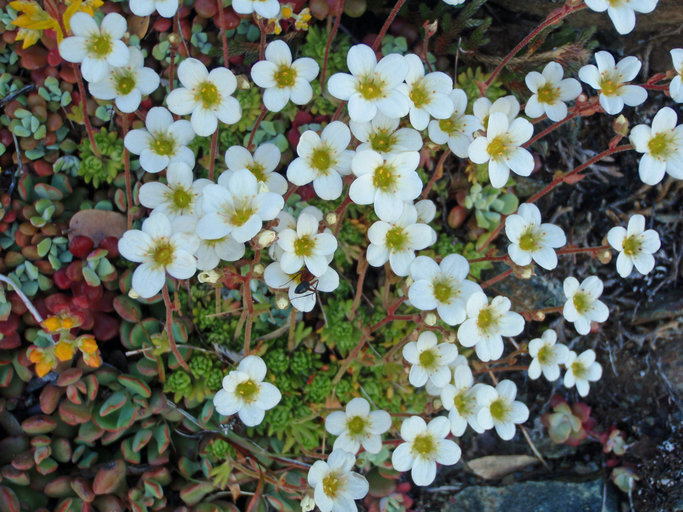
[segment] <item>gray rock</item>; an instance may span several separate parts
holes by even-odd
[[[444,512],[583,512],[618,512],[618,496],[610,483],[605,487],[603,480],[576,483],[572,482],[549,481],[517,483],[501,487],[483,486],[468,487],[454,496],[440,511]]]

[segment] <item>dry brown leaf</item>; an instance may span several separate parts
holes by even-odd
[[[498,479],[508,474],[538,462],[537,458],[527,455],[496,455],[492,456],[487,456],[475,459],[468,462],[469,468],[478,476],[485,479]]]
[[[128,17],[128,31],[131,35],[135,35],[142,39],[143,39],[147,32],[149,27],[150,21],[150,16],[141,17],[132,15]]]
[[[125,215],[119,212],[102,210],[91,209],[89,210],[82,210],[73,215],[70,221],[69,228],[69,239],[79,235],[87,236],[92,239],[93,243],[97,246],[101,240],[108,236],[112,236],[119,239],[127,229],[127,220]]]

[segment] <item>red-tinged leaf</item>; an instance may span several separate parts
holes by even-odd
[[[82,507],[79,507],[80,501],[79,499],[70,497],[60,501],[55,510],[55,512],[71,512],[78,511],[82,510]]]
[[[4,366],[0,366],[0,388],[6,388],[10,385],[14,372],[12,367],[7,365],[2,365]]]
[[[83,401],[79,393],[77,388],[73,385],[69,385],[66,389],[66,394],[67,398],[71,403],[81,405]]]
[[[120,295],[113,300],[113,306],[118,315],[124,320],[133,323],[138,323],[142,317],[140,306],[130,298],[124,295]]]
[[[118,410],[124,406],[129,400],[129,396],[125,392],[121,391],[117,391],[110,396],[102,405],[99,410],[99,414],[104,417]]]
[[[37,183],[34,187],[34,192],[37,196],[41,198],[45,198],[58,201],[62,199],[63,195],[62,191],[57,188],[52,186],[45,183]]]
[[[29,435],[35,435],[48,433],[53,431],[57,425],[56,421],[51,417],[44,415],[37,415],[24,420],[21,425],[23,430]]]
[[[61,387],[65,387],[74,384],[79,381],[82,376],[83,372],[80,368],[71,368],[66,370],[60,374],[57,380],[57,385]]]
[[[154,431],[154,437],[157,442],[157,449],[159,453],[165,452],[168,447],[170,443],[170,430],[167,424],[163,423],[157,427]]]
[[[153,480],[145,480],[144,483],[145,494],[155,497],[156,499],[160,499],[164,497],[163,487],[157,482]]]
[[[26,451],[15,456],[12,460],[11,465],[15,470],[20,471],[25,471],[29,470],[34,466],[35,462],[31,452],[30,451]]]
[[[78,496],[80,498],[87,503],[91,503],[95,499],[95,495],[89,483],[85,478],[80,477],[71,481],[71,487]]]
[[[74,440],[75,443],[87,444],[89,446],[93,446],[95,442],[103,436],[105,431],[93,421],[88,421],[88,422],[81,424],[79,428],[78,435]],[[79,446],[72,457],[72,462],[77,462],[76,454],[82,446]]]
[[[147,398],[151,398],[151,390],[148,384],[139,378],[127,374],[123,374],[118,377],[118,381],[126,388],[140,396]]]
[[[96,495],[110,494],[114,492],[120,484],[122,484],[125,478],[126,472],[126,465],[121,459],[107,464],[99,469],[93,481],[92,489]]]
[[[63,392],[62,388],[52,385],[47,385],[42,390],[39,398],[41,411],[48,416],[56,410]]]
[[[3,479],[7,481],[16,485],[22,486],[26,486],[30,484],[30,479],[27,473],[23,471],[20,471],[10,466],[5,466],[2,470],[1,474]]]
[[[178,461],[178,469],[183,476],[189,479],[200,469],[200,465],[197,463],[186,457],[182,456]]]
[[[99,384],[97,379],[94,374],[90,374],[85,377],[83,381],[86,387],[86,395],[89,401],[93,401],[97,395],[97,393],[99,388]]]
[[[51,455],[51,449],[46,446],[37,447],[34,451],[34,457],[35,463],[39,465],[47,458]]]
[[[45,495],[51,498],[61,498],[69,496],[73,494],[73,492],[70,485],[71,477],[67,476],[58,476],[45,485],[43,491]]]
[[[50,436],[44,435],[37,435],[31,439],[31,446],[35,448],[44,446],[48,446],[50,445],[52,440]]]
[[[49,457],[36,466],[36,470],[43,475],[47,475],[52,473],[58,469],[58,464],[53,458]]]
[[[72,453],[71,445],[68,439],[62,438],[55,438],[51,444],[52,455],[58,462],[65,463],[71,460]]]
[[[133,451],[138,452],[149,442],[152,437],[152,431],[147,429],[142,429],[137,432],[133,439],[132,445]]]
[[[564,182],[570,185],[577,183],[586,177],[586,175],[584,174],[575,174],[564,177],[563,180]]]
[[[180,497],[186,504],[191,506],[199,503],[205,495],[214,490],[214,486],[212,484],[204,482],[198,482],[185,485],[180,492]]]
[[[170,472],[167,468],[163,467],[156,467],[145,472],[142,476],[142,480],[150,479],[156,481],[162,485],[169,485],[172,481],[172,477]]]
[[[91,420],[92,416],[90,407],[84,404],[77,404],[67,401],[62,401],[59,406],[59,415],[60,419],[69,425],[75,426],[85,423]]]
[[[0,512],[20,512],[20,503],[16,495],[13,490],[9,488],[4,486],[0,486]]]
[[[139,464],[141,460],[141,455],[133,450],[132,444],[133,438],[126,438],[121,444],[121,450],[124,460],[129,463],[134,464]]]

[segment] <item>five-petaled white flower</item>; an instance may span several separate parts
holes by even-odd
[[[525,82],[532,94],[525,106],[525,113],[530,117],[535,118],[540,117],[545,113],[549,119],[556,122],[564,119],[567,115],[567,106],[565,102],[576,99],[581,93],[581,86],[577,79],[571,78],[563,79],[564,72],[562,66],[556,62],[549,62],[541,73],[533,71],[526,75]]]
[[[496,188],[502,188],[508,180],[510,169],[521,176],[529,176],[534,169],[534,159],[530,152],[520,146],[530,139],[533,133],[533,125],[525,119],[519,117],[510,123],[506,114],[502,112],[495,112],[489,115],[486,135],[477,137],[470,145],[468,149],[468,157],[477,164],[489,163],[488,168],[491,185]]]
[[[328,268],[328,263],[337,247],[337,241],[333,234],[327,232],[319,233],[319,222],[317,218],[307,213],[301,213],[297,221],[296,230],[287,228],[279,232],[277,243],[283,252],[280,256],[280,266],[284,273],[291,274],[297,273],[304,265],[316,277],[322,276]]]
[[[593,65],[583,66],[579,71],[579,78],[599,92],[599,102],[607,114],[617,114],[622,111],[624,105],[635,106],[642,104],[647,98],[647,90],[639,86],[626,84],[637,76],[641,68],[641,62],[635,57],[631,56],[623,58],[616,64],[612,55],[606,51],[599,51],[594,55],[597,66]]]
[[[129,9],[137,16],[143,17],[151,15],[156,10],[160,16],[167,18],[172,18],[178,10],[179,3],[178,0],[129,0]]]
[[[241,14],[250,14],[254,12],[260,16],[267,19],[272,18],[276,18],[280,12],[280,5],[278,0],[232,0],[232,6],[236,13]]]
[[[222,389],[217,392],[213,400],[214,406],[219,415],[228,416],[237,413],[241,421],[247,426],[255,426],[261,423],[265,415],[265,411],[273,408],[280,402],[281,394],[279,390],[275,385],[263,381],[268,368],[259,356],[250,355],[241,360],[237,369],[232,371],[223,378]]]
[[[532,358],[528,371],[529,377],[533,380],[538,379],[542,373],[547,380],[552,382],[558,379],[560,375],[560,370],[559,365],[565,364],[570,350],[564,345],[557,342],[557,335],[555,331],[551,329],[547,329],[543,333],[540,338],[535,338],[529,342],[529,354]]]
[[[473,139],[473,132],[484,128],[481,120],[475,116],[465,114],[467,106],[467,95],[462,89],[454,89],[449,96],[454,106],[454,110],[450,117],[443,119],[429,121],[428,133],[431,140],[437,144],[448,144],[449,149],[457,156],[461,158],[467,158],[469,146]]]
[[[418,152],[391,153],[384,157],[379,153],[372,150],[366,150],[355,154],[351,162],[351,168],[356,177],[349,189],[349,197],[354,203],[362,205],[374,204],[374,211],[383,221],[396,221],[403,213],[406,202],[411,202],[418,197],[422,189],[422,182],[416,171],[420,158]]]
[[[368,452],[374,454],[379,453],[382,447],[381,435],[391,428],[391,416],[385,411],[381,410],[371,411],[368,401],[363,398],[354,398],[347,405],[344,411],[334,411],[325,418],[325,428],[330,434],[338,436],[333,445],[334,450],[341,449],[353,454],[357,453],[361,446]]]
[[[474,293],[481,290],[479,285],[466,279],[469,272],[469,263],[463,256],[456,254],[449,254],[438,264],[431,258],[424,256],[418,256],[412,263],[410,267],[410,274],[414,281],[409,288],[409,298],[412,305],[421,310],[431,310],[436,309],[442,320],[449,325],[456,325],[462,323],[466,317],[466,304],[469,297]]]
[[[402,352],[404,357],[411,365],[409,376],[410,384],[416,387],[424,386],[428,380],[436,387],[442,387],[449,383],[451,376],[449,364],[453,362],[458,354],[456,346],[451,343],[438,343],[437,337],[432,331],[426,331],[421,333],[416,342],[410,342],[405,345]]]
[[[417,152],[422,148],[423,142],[420,133],[410,127],[399,128],[400,119],[388,117],[379,112],[370,122],[360,122],[350,121],[349,125],[355,138],[361,142],[356,149],[357,152],[368,150],[376,151],[384,157],[390,153],[411,152]]]
[[[310,82],[315,79],[319,71],[319,67],[316,61],[309,57],[300,58],[292,62],[292,55],[289,47],[283,40],[275,40],[268,44],[265,51],[265,59],[254,64],[251,70],[252,80],[260,87],[264,88],[263,103],[270,112],[280,112],[290,100],[297,105],[302,105],[307,103],[311,100],[313,92]]]
[[[147,182],[140,187],[139,200],[142,205],[153,210],[164,214],[172,221],[175,217],[183,215],[195,216],[198,212],[198,204],[203,188],[212,183],[209,179],[200,179],[193,181],[193,175],[191,167],[182,161],[170,164],[166,174],[167,185],[158,181]]]
[[[117,13],[109,13],[102,20],[99,27],[93,17],[83,12],[76,12],[69,21],[74,36],[63,39],[59,46],[59,53],[64,60],[75,63],[81,63],[81,71],[84,79],[89,82],[96,82],[104,79],[110,66],[114,67],[125,66],[129,60],[129,48],[120,40],[125,34],[127,30],[127,24],[125,18]]]
[[[319,460],[312,465],[308,473],[308,484],[314,488],[314,499],[321,512],[356,512],[357,508],[354,501],[365,497],[369,489],[369,485],[365,477],[355,472],[351,471],[355,463],[355,456],[343,450],[334,450],[329,456],[326,462]]]
[[[497,360],[502,356],[504,348],[502,336],[515,336],[521,333],[524,327],[524,319],[520,314],[509,311],[511,304],[508,298],[500,296],[493,298],[490,304],[486,295],[482,292],[476,292],[468,299],[466,307],[468,319],[463,322],[458,329],[458,342],[465,347],[474,347],[478,358],[483,361]]]
[[[490,115],[496,112],[504,113],[511,124],[518,116],[521,107],[519,101],[513,95],[509,95],[497,99],[493,102],[485,97],[481,97],[474,101],[472,107],[474,116],[480,120],[485,130],[487,126]]]
[[[660,248],[661,244],[658,233],[654,230],[645,228],[645,217],[639,214],[635,214],[630,218],[626,229],[620,226],[612,227],[607,234],[607,240],[612,247],[619,252],[616,264],[619,275],[624,278],[630,275],[634,266],[642,274],[648,274],[654,267],[654,258],[652,254]]]
[[[618,33],[623,35],[629,33],[634,29],[636,21],[635,12],[642,13],[649,13],[653,11],[657,5],[658,0],[586,0],[585,2],[587,7],[596,12],[607,12]]]
[[[409,54],[404,56],[403,65],[407,67],[407,72],[405,78],[405,83],[398,87],[410,101],[409,119],[412,126],[417,130],[424,130],[429,124],[430,116],[436,119],[447,119],[452,113],[454,107],[449,95],[453,88],[453,81],[447,74],[438,71],[425,74],[424,64],[416,54]]]
[[[602,375],[602,367],[596,360],[596,355],[593,350],[589,349],[578,355],[574,351],[570,351],[565,362],[567,369],[564,378],[564,386],[568,388],[575,386],[580,396],[585,397],[589,392],[590,382],[598,381]]]
[[[284,205],[283,197],[272,192],[260,192],[257,180],[251,172],[246,169],[242,169],[233,173],[227,181],[227,186],[212,184],[205,187],[203,191],[202,204],[203,214],[197,225],[197,233],[201,238],[212,240],[219,239],[229,234],[238,242],[246,242],[255,236],[261,228],[263,220],[271,220],[275,218]]]
[[[667,106],[657,112],[652,121],[651,127],[644,124],[636,125],[630,133],[630,140],[637,152],[644,153],[639,164],[639,175],[641,180],[648,185],[654,185],[660,182],[666,173],[677,179],[683,179],[683,125],[676,126],[677,120],[677,115],[675,111]]]
[[[193,255],[199,245],[199,241],[196,236],[180,232],[173,233],[171,222],[164,214],[157,213],[152,215],[143,222],[141,230],[127,230],[117,244],[121,255],[132,262],[141,263],[135,270],[132,277],[132,288],[141,298],[149,298],[157,294],[164,286],[167,272],[173,277],[180,279],[188,279],[193,276],[196,270],[196,261]]]
[[[683,103],[683,48],[677,48],[670,51],[673,67],[676,74],[672,79],[669,85],[669,92],[671,97],[676,103]]]
[[[156,173],[164,169],[172,163],[179,162],[185,163],[194,168],[195,160],[192,150],[187,147],[194,137],[194,132],[189,121],[185,120],[174,121],[171,113],[163,107],[153,107],[148,112],[145,121],[145,129],[137,129],[129,131],[124,138],[124,145],[131,153],[139,155],[141,167],[147,172]]]
[[[267,266],[264,273],[264,279],[267,285],[274,289],[288,289],[288,297],[293,307],[302,312],[309,312],[315,307],[316,301],[316,292],[331,292],[337,289],[339,285],[339,274],[329,266],[326,270],[320,277],[315,277],[309,281],[303,282],[304,275],[302,271],[292,274],[288,274],[283,271],[278,260]]]
[[[280,163],[281,153],[279,149],[275,144],[269,143],[264,143],[257,147],[253,155],[245,148],[241,146],[233,146],[228,149],[225,154],[225,161],[228,169],[219,176],[218,183],[223,184],[222,180],[227,180],[232,173],[241,169],[247,169],[255,176],[260,186],[266,191],[273,192],[280,195],[284,195],[287,191],[288,186],[285,178],[274,171]]]
[[[97,82],[90,82],[88,87],[91,94],[98,99],[109,100],[115,100],[116,107],[123,113],[132,113],[139,107],[143,95],[148,95],[158,88],[160,79],[157,73],[150,68],[144,67],[144,58],[141,51],[134,47],[130,47],[128,64],[120,67],[110,67],[104,79]]]
[[[477,415],[480,408],[477,399],[477,392],[483,384],[475,384],[471,370],[466,362],[463,364],[459,364],[453,368],[453,381],[442,388],[440,393],[441,401],[445,409],[449,411],[448,417],[451,425],[451,431],[453,435],[458,437],[463,435],[468,423],[475,432],[480,433],[484,431],[479,425],[477,421]]]
[[[511,380],[503,380],[494,388],[490,386],[481,386],[478,391],[477,397],[480,407],[477,417],[477,421],[481,429],[487,430],[495,427],[497,434],[504,440],[509,440],[513,438],[515,433],[515,424],[522,424],[528,419],[529,411],[526,405],[519,401],[515,401],[517,390],[516,386]]]
[[[410,265],[415,258],[414,251],[424,249],[433,243],[436,238],[435,232],[430,226],[417,222],[417,209],[411,204],[406,204],[402,215],[397,221],[391,222],[380,220],[374,223],[368,230],[368,236],[370,243],[367,249],[367,260],[370,265],[378,267],[389,261],[392,270],[399,276],[408,276]]]
[[[187,58],[178,65],[178,78],[183,86],[175,89],[169,93],[166,99],[170,111],[178,115],[184,115],[191,114],[191,121],[192,127],[196,134],[202,136],[212,135],[218,128],[218,120],[227,124],[234,124],[240,120],[242,112],[240,104],[232,95],[237,85],[237,80],[231,71],[223,67],[214,68],[209,72],[202,62],[193,58]]]
[[[541,215],[539,209],[531,203],[524,203],[519,208],[517,213],[507,217],[505,224],[505,232],[511,243],[508,247],[508,253],[515,264],[522,266],[529,265],[532,259],[543,268],[549,270],[554,269],[557,265],[557,256],[554,249],[566,245],[566,236],[560,227],[549,223],[541,223]]]
[[[384,57],[378,63],[374,51],[368,45],[359,44],[351,47],[347,55],[347,64],[351,74],[343,73],[337,73],[331,76],[328,82],[328,89],[331,95],[339,99],[348,101],[348,109],[351,120],[359,122],[371,121],[379,111],[389,117],[396,117],[400,118],[408,114],[410,107],[409,99],[400,91],[399,86],[403,81],[406,75],[407,69],[403,61],[404,57],[398,54],[390,54]]]
[[[443,416],[439,416],[431,420],[428,425],[420,416],[413,416],[404,420],[401,426],[401,437],[405,442],[397,446],[392,455],[392,466],[398,471],[406,471],[411,470],[411,475],[415,484],[419,486],[426,486],[433,482],[436,475],[437,463],[444,465],[453,465],[461,458],[461,449],[454,441],[446,439],[450,430],[450,424],[447,418]]]
[[[580,283],[575,277],[568,277],[564,280],[563,287],[567,300],[564,305],[563,310],[563,315],[567,321],[573,322],[578,333],[584,335],[590,333],[591,322],[603,322],[609,317],[609,311],[606,305],[598,299],[602,293],[603,289],[603,283],[597,276],[589,276]]]
[[[297,148],[298,157],[289,164],[287,171],[287,177],[293,184],[301,186],[313,182],[313,187],[317,195],[322,199],[329,200],[337,199],[341,194],[343,186],[342,177],[350,172],[350,165],[354,152],[347,149],[351,139],[350,129],[341,121],[333,121],[326,126],[320,135],[311,130],[306,131],[301,135]]]

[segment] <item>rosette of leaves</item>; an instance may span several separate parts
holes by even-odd
[[[505,193],[500,189],[496,189],[489,185],[483,187],[476,182],[471,188],[468,195],[465,199],[465,207],[469,209],[474,209],[476,221],[478,226],[487,230],[491,230],[497,227],[500,221],[502,215],[509,215],[515,212],[519,204],[517,197],[511,193]]]
[[[123,153],[123,142],[116,131],[108,132],[104,127],[100,131],[94,134],[94,138],[98,149],[100,153],[99,157],[95,155],[88,139],[84,138],[78,148],[81,162],[77,173],[84,179],[86,183],[90,183],[97,188],[103,183],[111,183],[124,168]]]

